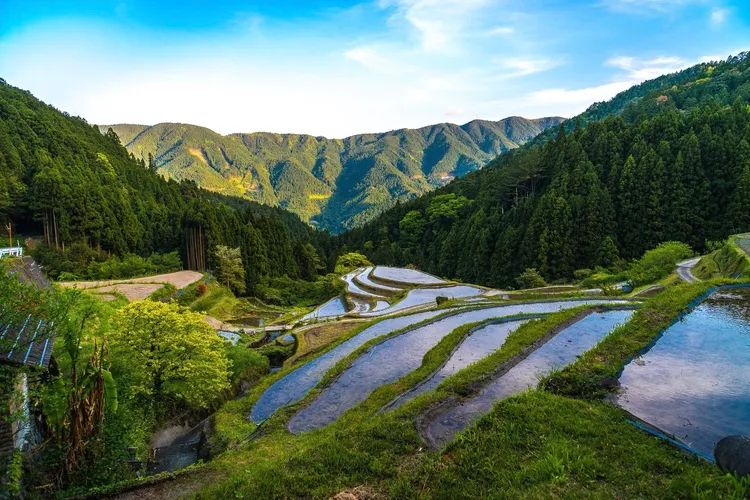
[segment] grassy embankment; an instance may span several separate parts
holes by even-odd
[[[730,236],[724,245],[719,249],[702,258],[693,270],[693,274],[699,278],[706,279],[721,277],[745,278],[750,277],[750,238],[750,234],[742,234]]]
[[[240,444],[203,467],[199,473],[212,480],[196,484],[191,473],[175,483],[176,489],[192,480],[190,491],[204,498],[233,495],[252,497],[307,496],[324,497],[352,487],[384,495],[412,497],[525,496],[538,497],[584,495],[594,496],[741,497],[748,487],[712,467],[629,425],[623,411],[597,400],[582,400],[535,390],[499,403],[495,409],[441,452],[426,451],[413,422],[432,403],[468,394],[503,364],[581,313],[578,308],[531,321],[511,334],[501,350],[445,381],[436,391],[419,396],[396,411],[376,414],[385,403],[438,368],[473,325],[464,325],[446,337],[424,357],[423,367],[393,384],[378,389],[368,399],[328,427],[296,437],[284,429],[289,415],[315,395],[269,419],[255,439],[244,441],[255,427],[246,420],[249,407],[276,376],[266,379],[244,399],[225,406],[221,411],[227,418],[219,432],[236,431],[225,444]],[[707,283],[692,285],[679,285],[648,301],[628,325],[615,332],[578,363],[550,379],[556,390],[572,386],[574,394],[600,395],[601,381],[619,370],[630,357],[648,343],[696,298],[710,287]],[[329,382],[353,357],[339,363],[325,379]],[[245,423],[243,430],[227,424],[236,418]]]

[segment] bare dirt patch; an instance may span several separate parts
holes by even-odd
[[[130,279],[86,281],[70,281],[57,283],[62,287],[88,290],[101,295],[103,300],[112,300],[113,293],[123,294],[129,301],[140,300],[144,299],[168,283],[178,289],[182,289],[200,280],[203,275],[195,271],[177,271],[179,272]]]

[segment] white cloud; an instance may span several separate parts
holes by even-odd
[[[556,62],[543,58],[526,58],[514,57],[512,58],[497,58],[492,61],[504,71],[496,79],[503,79],[512,78],[530,75],[548,70],[558,65]]]
[[[368,46],[361,46],[350,49],[343,53],[345,58],[356,62],[369,69],[376,71],[389,72],[394,69],[394,59],[383,56],[376,48]]]
[[[715,27],[721,26],[726,20],[729,14],[728,9],[722,8],[715,8],[711,10],[710,19],[710,24]]]
[[[667,13],[672,11],[677,8],[692,4],[696,4],[705,3],[705,0],[602,0],[601,4],[611,9],[616,11],[640,14],[657,13]]]
[[[672,56],[661,56],[648,59],[643,59],[627,56],[619,56],[608,59],[605,63],[605,65],[622,70],[628,80],[636,83],[655,78],[661,75],[675,72],[685,68],[690,64],[683,59]]]
[[[487,33],[488,36],[506,36],[511,35],[515,33],[515,28],[511,26],[497,26],[497,27],[490,29]]]
[[[465,36],[465,32],[470,22],[482,7],[487,6],[490,0],[380,0],[381,7],[396,7],[396,20],[405,20],[419,35],[421,48],[427,52],[438,53],[454,53],[461,39]]]

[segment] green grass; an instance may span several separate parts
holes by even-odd
[[[604,396],[609,390],[612,381],[627,362],[645,348],[682,313],[686,311],[690,304],[713,287],[729,281],[714,281],[691,284],[678,284],[650,299],[637,311],[629,322],[617,328],[593,349],[581,356],[578,361],[544,380],[541,384],[548,390],[560,394],[578,397],[597,398]]]
[[[686,455],[675,448],[629,425],[624,411],[602,403],[532,391],[499,403],[493,410],[441,452],[428,451],[416,431],[414,419],[429,406],[444,399],[469,394],[504,363],[591,309],[582,307],[531,320],[510,335],[503,347],[492,355],[449,378],[433,392],[421,395],[395,411],[375,415],[378,409],[402,391],[418,382],[441,365],[461,339],[476,325],[465,325],[455,330],[426,355],[421,368],[405,378],[375,391],[370,397],[330,426],[295,437],[284,428],[291,411],[284,411],[267,422],[251,441],[247,439],[256,427],[246,419],[250,407],[266,387],[293,368],[265,379],[245,398],[227,403],[216,416],[217,432],[223,436],[223,445],[234,447],[191,474],[181,474],[169,483],[170,488],[202,498],[324,498],[353,487],[393,498],[544,497],[584,497],[741,498],[746,487],[709,464]],[[680,297],[688,296],[687,288],[697,293],[699,287],[685,285]],[[375,320],[351,333],[348,338],[379,320]]]
[[[709,279],[723,277],[750,277],[750,256],[748,256],[747,251],[742,245],[746,245],[747,239],[747,235],[734,235],[729,238],[723,247],[702,258],[694,268],[693,273],[698,277],[702,279]]]
[[[324,498],[348,488],[364,485],[370,491],[393,498],[556,497],[742,497],[744,486],[707,463],[687,455],[627,423],[627,417],[621,410],[597,401],[584,401],[533,391],[499,403],[491,413],[461,435],[446,450],[428,452],[415,430],[414,418],[433,402],[474,391],[478,380],[491,376],[498,366],[548,334],[585,313],[584,307],[531,321],[513,333],[500,351],[454,376],[440,386],[436,392],[423,395],[397,410],[373,417],[375,410],[410,383],[406,379],[376,391],[369,399],[328,427],[295,437],[285,431],[285,418],[276,419],[253,441],[216,459],[207,467],[224,475],[197,491],[197,498],[234,497],[260,498],[301,497]],[[414,383],[441,363],[457,340],[472,328],[464,324],[426,355],[423,367],[408,378]]]

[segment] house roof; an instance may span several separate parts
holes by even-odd
[[[4,324],[0,324],[0,364],[6,364],[48,369],[54,342],[55,332],[53,328],[54,324],[28,315],[22,320]]]

